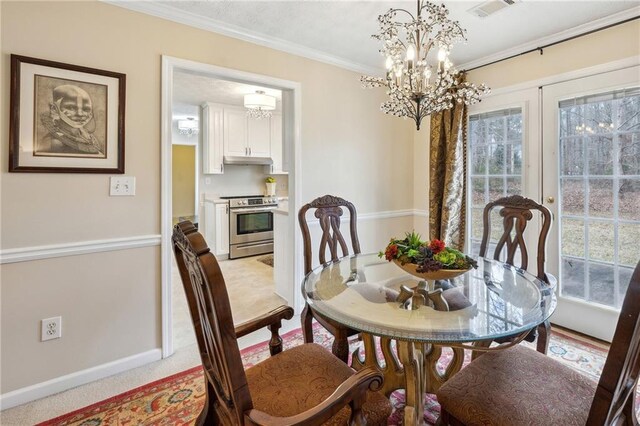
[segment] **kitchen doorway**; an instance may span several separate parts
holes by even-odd
[[[273,273],[269,260],[260,256],[221,261],[220,265],[228,285],[233,308],[233,291],[230,284],[234,282],[252,283],[271,274],[273,282],[271,290],[263,294],[255,289],[249,293],[237,292],[242,304],[253,308],[252,312],[233,314],[236,322],[248,319],[246,315],[257,314],[256,306],[287,303],[299,312],[302,303],[297,284],[302,278],[300,253],[300,237],[295,230],[295,215],[288,212],[298,210],[300,188],[296,172],[300,163],[300,83],[164,56],[162,79],[162,333],[163,358],[170,356],[176,348],[194,341],[193,336],[175,335],[174,313],[182,313],[179,327],[192,333],[186,302],[180,306],[175,302],[184,300],[181,281],[175,270],[171,242],[172,227],[176,220],[173,186],[178,184],[173,167],[175,140],[182,138],[176,132],[179,119],[201,122],[193,127],[191,141],[200,140],[201,153],[196,155],[196,174],[200,176],[195,181],[196,192],[193,217],[215,255],[219,260],[229,257],[229,232],[226,239],[220,230],[233,228],[229,222],[231,202],[237,196],[261,196],[257,197],[245,197],[244,201],[252,207],[261,204],[274,206],[279,203],[281,212],[266,223],[260,215],[261,223],[278,224],[280,231],[274,237],[280,247],[278,251],[284,261],[278,265],[279,274]],[[269,119],[250,122],[242,105],[231,105],[229,100],[209,99],[199,105],[187,106],[186,117],[175,117],[176,101],[180,96],[174,84],[176,76],[188,75],[225,82],[229,87],[258,86],[261,91],[280,92],[281,110],[275,111]],[[280,132],[282,157],[272,161],[266,150],[273,131]],[[232,134],[219,123],[240,123],[249,135],[247,140],[256,141],[243,151],[236,148],[245,136],[237,127]],[[255,188],[255,194],[246,188],[238,189],[237,184],[241,175],[255,177],[260,173],[260,186]],[[277,194],[269,193],[265,176],[276,177],[278,187],[287,191],[286,203],[281,203]],[[222,139],[235,143],[224,145],[236,149],[233,153],[222,153]],[[225,189],[207,198],[207,185]],[[256,227],[244,220],[237,229],[248,230]],[[227,183],[215,185],[216,178]],[[284,179],[276,172],[285,170]],[[211,218],[227,218],[220,221]],[[246,218],[238,213],[235,217]]]

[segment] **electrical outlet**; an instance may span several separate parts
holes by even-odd
[[[59,316],[41,320],[41,341],[45,341],[60,338],[61,336],[61,317]]]
[[[112,176],[110,179],[110,196],[135,196],[135,177],[131,176]]]

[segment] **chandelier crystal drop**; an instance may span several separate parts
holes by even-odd
[[[466,40],[465,32],[457,22],[448,18],[449,11],[445,6],[417,0],[417,12],[416,16],[403,9],[391,9],[386,13],[378,17],[380,32],[371,36],[384,44],[379,52],[386,58],[385,66],[387,70],[385,77],[362,76],[361,81],[364,87],[386,87],[390,99],[381,105],[381,109],[384,113],[402,117],[411,117],[415,122],[418,131],[422,119],[428,115],[452,108],[456,102],[468,105],[479,102],[481,95],[489,93],[489,89],[483,84],[477,85],[463,81],[462,76],[449,59],[449,55],[454,44]],[[406,18],[406,21],[396,21],[397,16]]]
[[[199,132],[199,127],[198,122],[194,117],[189,117],[182,120],[178,120],[178,130],[179,134],[189,136],[197,135]]]
[[[260,119],[265,118],[269,118],[272,116],[272,112],[276,107],[276,98],[272,96],[266,95],[264,91],[259,90],[254,93],[245,95],[244,98],[244,105],[247,110],[247,115],[252,118]]]

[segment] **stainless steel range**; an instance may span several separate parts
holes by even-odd
[[[273,212],[277,207],[278,203],[277,198],[261,196],[228,197],[221,197],[229,200],[229,209],[230,243],[229,258],[232,259],[273,252]]]

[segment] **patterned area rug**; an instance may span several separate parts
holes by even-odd
[[[204,403],[205,391],[202,368],[198,366],[188,370],[151,383],[59,417],[40,423],[40,425],[73,426],[157,425],[174,426],[192,424],[199,414]],[[607,346],[580,337],[560,330],[554,329],[549,348],[549,356],[597,381],[606,358]],[[245,368],[252,366],[269,356],[266,342],[245,349],[241,352]],[[402,409],[404,405],[404,391],[400,390],[393,393],[390,398],[394,409],[388,425],[400,425],[402,421]],[[440,408],[434,395],[427,395],[425,399],[425,424],[429,425],[434,424],[438,417]],[[332,342],[332,336],[316,323],[313,340],[329,350]],[[301,330],[297,329],[283,335],[285,350],[303,343]],[[444,368],[450,357],[450,353],[444,352],[440,367]],[[355,349],[362,343],[353,338],[350,349]],[[468,357],[464,363],[470,362]]]
[[[257,259],[257,261],[258,261],[272,267],[274,266],[274,258],[272,254],[270,255],[264,256]]]

